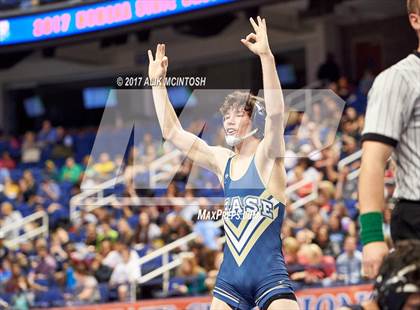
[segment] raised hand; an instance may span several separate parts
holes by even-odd
[[[158,44],[156,49],[155,60],[153,57],[152,51],[148,50],[149,63],[149,67],[148,72],[150,80],[157,81],[161,80],[162,81],[166,76],[168,65],[168,58],[165,54],[165,44]]]
[[[258,25],[251,16],[250,20],[251,24],[255,32],[256,33],[250,33],[245,39],[241,39],[241,42],[251,51],[255,54],[259,56],[267,55],[271,53],[268,40],[266,22],[265,18],[261,19],[259,15],[257,18]]]

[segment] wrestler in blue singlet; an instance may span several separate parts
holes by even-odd
[[[227,163],[224,175],[225,207],[224,226],[226,238],[226,243],[224,249],[224,259],[218,274],[214,292],[214,296],[226,303],[234,309],[249,310],[257,306],[261,309],[265,309],[271,301],[280,295],[293,295],[294,292],[289,279],[282,253],[282,244],[280,236],[281,228],[285,210],[285,206],[271,195],[263,185],[255,164],[255,154],[246,172],[239,180],[232,180],[230,176],[231,156]],[[250,218],[244,211],[253,214]]]

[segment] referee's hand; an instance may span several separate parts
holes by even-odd
[[[384,257],[390,252],[386,243],[387,242],[371,242],[363,247],[363,271],[364,275],[371,279],[373,279],[377,276]]]

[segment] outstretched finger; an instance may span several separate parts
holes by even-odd
[[[165,48],[166,50],[165,44],[162,44],[162,56],[165,56]]]
[[[157,44],[155,56],[155,60],[156,60],[160,59],[160,44]]]
[[[163,44],[159,44],[159,59],[160,61],[163,57]]]
[[[154,61],[152,52],[149,48],[148,53],[149,62],[152,63]]]
[[[168,57],[166,56],[164,56],[162,60],[162,63],[161,64],[163,68],[167,67],[168,65]]]
[[[259,28],[258,25],[257,25],[252,17],[250,17],[250,21],[253,28],[255,32],[257,32]]]
[[[259,16],[257,16],[257,18],[258,26],[261,27],[262,23],[261,17]]]

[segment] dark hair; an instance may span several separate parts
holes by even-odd
[[[417,287],[417,292],[420,292],[420,240],[404,240],[396,243],[395,251],[392,252],[384,259],[374,286],[374,294],[381,309],[402,309],[410,294],[415,293],[411,288],[410,293],[403,290],[409,286],[413,288]]]
[[[233,108],[237,110],[244,108],[243,109],[251,118],[256,102],[259,102],[264,105],[264,99],[260,97],[256,96],[249,92],[241,91],[237,90],[227,96],[226,97],[224,102],[219,110],[222,115],[225,115],[229,110]]]

